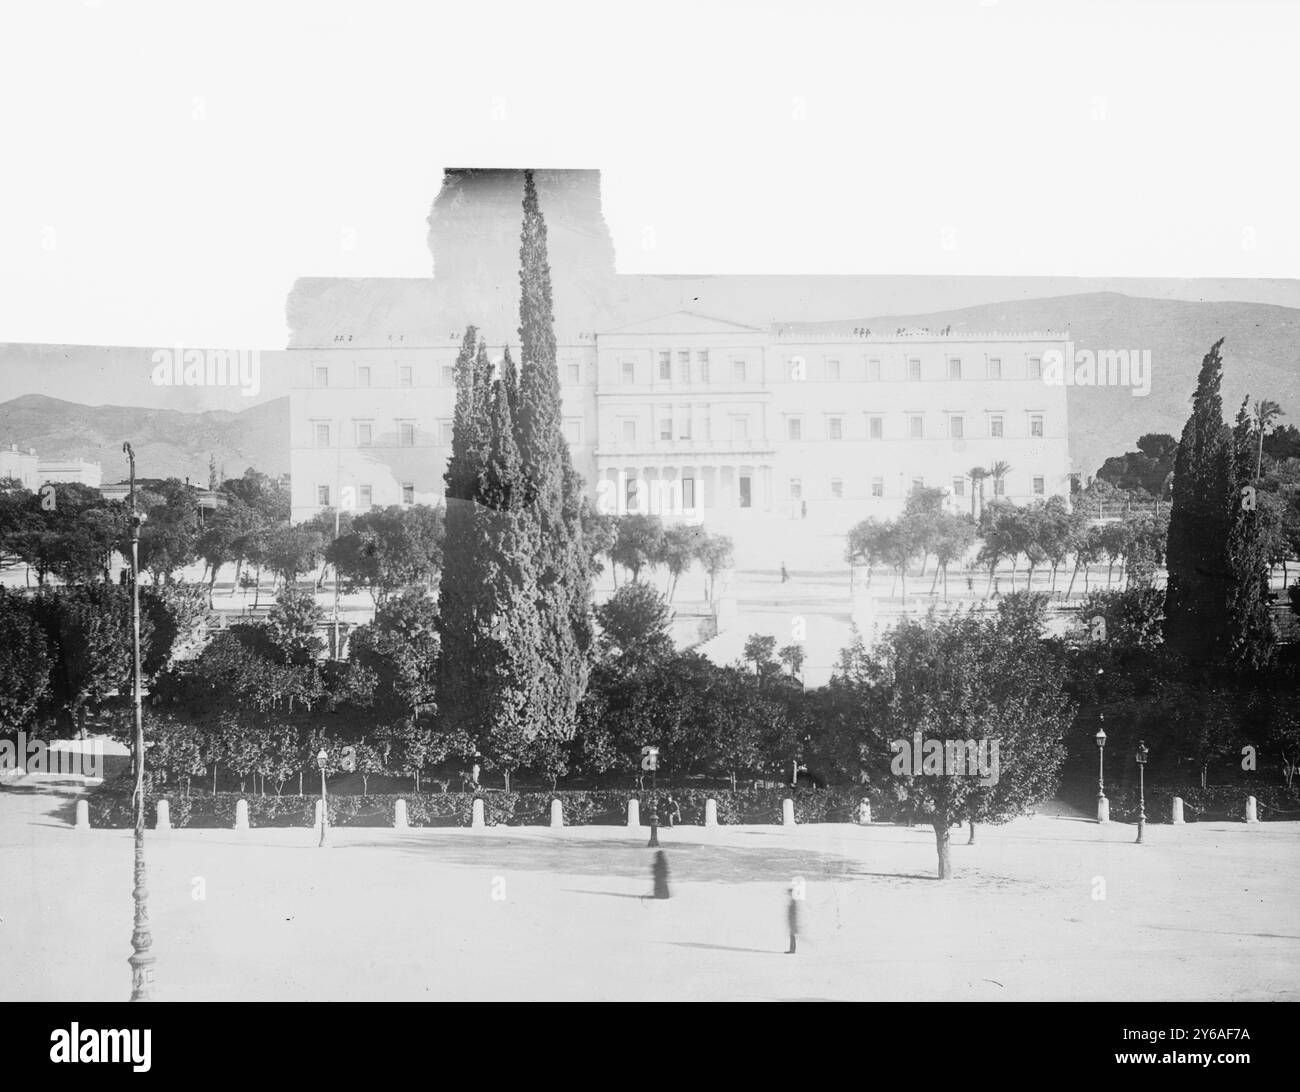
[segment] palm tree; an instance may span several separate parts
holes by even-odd
[[[1009,463],[1003,460],[999,460],[991,467],[989,472],[995,483],[995,488],[994,492],[995,496],[1001,495],[1002,482],[1012,469]]]
[[[984,493],[983,481],[989,477],[989,471],[981,467],[976,466],[971,468],[968,473],[973,485],[971,498],[972,506],[972,517],[978,520],[983,509]],[[978,496],[978,511],[976,510]]]
[[[1265,433],[1275,420],[1285,415],[1279,404],[1272,400],[1267,399],[1256,402],[1254,410],[1259,436],[1256,472],[1255,476],[1256,480],[1260,479],[1262,466],[1262,446]]]

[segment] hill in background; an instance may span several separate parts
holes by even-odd
[[[201,412],[108,405],[90,406],[40,395],[24,395],[0,404],[0,445],[15,443],[22,449],[34,448],[42,459],[80,458],[101,463],[105,483],[126,478],[129,464],[122,452],[123,441],[129,439],[135,449],[138,473],[150,477],[190,478],[195,484],[207,485],[210,454],[227,477],[238,477],[250,466],[273,476],[289,472],[289,400],[286,396],[237,412],[214,410]]]

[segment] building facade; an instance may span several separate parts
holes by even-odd
[[[1065,349],[1065,333],[935,334],[922,330],[880,334],[861,329],[839,331],[781,325],[765,329],[684,311],[567,339],[557,353],[565,432],[574,462],[599,510],[616,513],[643,511],[723,525],[772,518],[813,518],[845,527],[869,515],[894,516],[916,484],[942,487],[955,510],[972,510],[972,468],[1010,467],[984,484],[986,499],[999,495],[1018,503],[1069,495],[1066,389],[1043,382],[1042,359],[1049,349]],[[439,502],[451,442],[458,335],[449,335],[445,344],[297,346],[286,353],[291,379],[291,465],[293,517],[297,522],[331,506],[361,511],[373,506]]]

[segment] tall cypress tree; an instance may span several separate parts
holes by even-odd
[[[1233,517],[1232,502],[1235,480],[1232,436],[1223,419],[1221,392],[1222,364],[1220,338],[1203,358],[1191,413],[1183,429],[1176,457],[1166,557],[1168,570],[1164,631],[1167,644],[1196,664],[1221,662],[1226,659],[1229,627],[1228,609],[1235,577],[1228,556],[1228,536]]]
[[[577,706],[586,688],[592,639],[590,580],[580,520],[582,480],[574,473],[563,429],[546,227],[540,208],[533,172],[526,171],[520,257],[520,364],[517,427],[523,505],[528,517],[529,546],[535,569],[542,675],[532,708],[532,731],[567,739],[575,728]]]
[[[477,716],[481,709],[476,693],[480,660],[480,619],[490,613],[484,581],[484,562],[477,531],[477,502],[488,454],[487,425],[480,411],[482,396],[477,390],[479,344],[476,327],[467,328],[454,369],[456,396],[453,424],[452,448],[444,476],[446,501],[444,556],[439,595],[441,646],[438,676],[438,699],[440,715],[449,732],[464,731],[477,740],[483,727]]]
[[[1266,522],[1269,513],[1255,492],[1254,473],[1258,425],[1248,412],[1248,396],[1240,407],[1232,433],[1234,480],[1230,495],[1230,518],[1226,554],[1233,575],[1228,604],[1227,659],[1232,667],[1248,671],[1264,670],[1274,662],[1279,636],[1269,605],[1271,561]]]

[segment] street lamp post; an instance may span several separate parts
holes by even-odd
[[[646,761],[652,776],[652,793],[650,819],[650,835],[648,847],[659,847],[658,828],[657,799],[657,781],[658,747],[648,746],[645,750]]]
[[[326,777],[326,768],[328,760],[328,755],[326,750],[323,746],[316,755],[321,777],[321,829],[319,847],[330,847]]]
[[[1144,769],[1149,753],[1148,749],[1143,741],[1139,741],[1136,756],[1136,761],[1139,767],[1139,814],[1136,844],[1144,844],[1145,824],[1146,820],[1144,798]]]
[[[1103,723],[1095,737],[1099,753],[1099,784],[1098,807],[1098,822],[1104,822],[1108,821],[1108,803],[1104,791],[1104,748],[1107,738]],[[1104,723],[1104,713],[1101,718]]]
[[[148,896],[144,850],[145,802],[144,793],[144,765],[145,759],[142,714],[139,581],[139,543],[140,529],[145,517],[135,509],[135,456],[128,441],[122,446],[130,464],[130,484],[129,491],[131,538],[133,680],[135,793],[136,813],[134,836],[134,863],[133,882],[134,920],[131,940],[133,951],[128,961],[132,968],[132,1002],[152,1001],[155,958],[151,951],[152,938],[150,929],[147,901]]]

